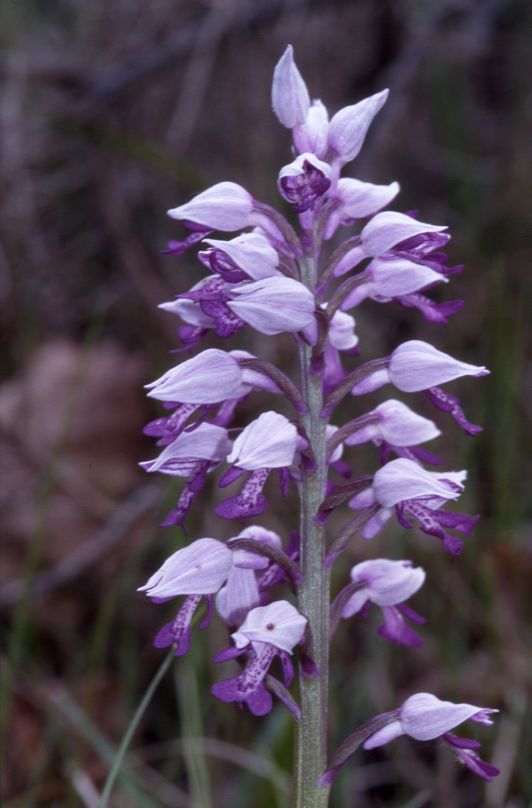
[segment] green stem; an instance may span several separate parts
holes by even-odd
[[[308,620],[311,640],[311,655],[319,670],[317,677],[308,678],[300,671],[301,720],[298,724],[294,784],[295,795],[294,808],[327,808],[329,788],[318,785],[318,778],[326,768],[327,744],[328,684],[329,626],[329,574],[324,565],[325,545],[323,527],[315,523],[315,517],[325,496],[326,478],[325,446],[326,442],[326,423],[319,417],[323,406],[322,380],[320,375],[310,374],[312,349],[304,344],[300,351],[300,364],[303,396],[309,410],[303,421],[316,461],[316,471],[311,474],[304,474],[301,486],[301,510],[300,529],[301,539],[300,562],[303,580],[298,589],[298,607]],[[305,258],[300,264],[302,281],[314,293],[317,277],[317,256]]]
[[[131,721],[117,751],[113,764],[106,781],[102,794],[98,803],[98,808],[106,808],[116,779],[119,773],[125,755],[140,721],[159,684],[172,663],[175,651],[174,645],[172,646],[163,661],[147,689]]]

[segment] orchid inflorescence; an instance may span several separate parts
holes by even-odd
[[[156,647],[172,646],[179,657],[189,650],[194,613],[205,600],[204,628],[214,608],[230,632],[232,643],[214,661],[238,660],[241,672],[214,684],[212,694],[222,701],[245,705],[255,715],[267,714],[276,696],[303,723],[306,709],[290,692],[297,655],[302,697],[308,682],[322,677],[328,656],[319,632],[333,634],[341,621],[378,607],[384,620],[378,632],[383,638],[405,646],[418,647],[423,638],[409,626],[426,621],[405,602],[423,586],[426,572],[409,560],[372,559],[353,565],[348,582],[327,608],[328,617],[320,623],[313,613],[308,570],[322,582],[357,532],[370,540],[393,515],[405,529],[417,524],[423,532],[438,539],[446,552],[457,555],[479,518],[443,508],[461,497],[467,471],[426,470],[441,461],[421,446],[442,434],[436,424],[393,397],[342,425],[330,423],[335,409],[346,396],[358,397],[389,384],[404,393],[423,392],[436,408],[449,414],[469,436],[481,429],[467,420],[458,399],[440,386],[464,376],[483,376],[489,371],[453,358],[425,341],[408,340],[386,356],[344,368],[359,352],[352,311],[366,299],[418,309],[429,322],[443,323],[463,305],[460,300],[436,303],[425,293],[437,284],[446,284],[462,267],[449,267],[443,249],[450,237],[446,227],[423,223],[411,214],[386,209],[399,193],[399,184],[376,185],[340,175],[344,165],[357,157],[373,119],[387,100],[386,90],[338,111],[330,120],[322,102],[311,99],[288,46],[274,71],[272,97],[276,118],[292,132],[294,160],[279,171],[278,191],[297,215],[299,228],[234,182],[221,182],[167,213],[190,231],[184,240],[170,242],[166,252],[175,256],[199,244],[198,259],[209,274],[161,308],[181,319],[179,334],[186,350],[192,350],[211,331],[225,340],[249,325],[263,335],[291,334],[300,356],[301,384],[297,384],[273,364],[243,350],[208,348],[174,367],[148,386],[150,397],[162,402],[167,413],[144,428],[162,449],[158,457],[141,464],[145,470],[184,478],[180,499],[163,524],[181,526],[211,473],[222,467],[218,487],[235,491],[218,503],[214,513],[226,520],[255,519],[267,509],[266,482],[275,475],[284,496],[293,484],[300,494],[302,520],[299,533],[292,529],[287,543],[276,533],[258,524],[237,528],[228,542],[205,536],[174,552],[141,589],[156,603],[183,596],[177,615],[155,637]],[[494,710],[442,701],[429,693],[417,693],[397,709],[369,720],[344,742],[320,774],[319,786],[325,788],[359,744],[370,750],[404,734],[423,741],[442,738],[472,771],[490,781],[499,771],[478,757],[478,743],[449,733],[467,718],[487,725]],[[270,409],[240,430],[231,427],[238,406],[257,390],[289,402],[292,419]],[[344,449],[369,441],[378,447],[380,467],[371,475],[355,478],[343,457]],[[345,502],[352,513],[340,533],[326,545],[325,522]],[[354,224],[358,229],[330,250],[327,245]],[[228,240],[212,238],[213,231],[244,232]],[[280,676],[269,671],[276,658]],[[296,593],[296,605],[285,599]]]

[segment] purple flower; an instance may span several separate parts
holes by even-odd
[[[168,215],[172,218],[201,225],[210,228],[228,232],[235,231],[256,223],[253,219],[254,201],[251,195],[241,186],[233,182],[220,182],[195,196],[189,202],[168,211]]]
[[[283,416],[269,410],[247,426],[235,440],[232,450],[226,461],[235,467],[219,482],[223,486],[228,485],[245,471],[252,472],[239,495],[229,498],[218,505],[215,510],[217,514],[227,519],[240,518],[257,515],[263,511],[266,503],[262,491],[271,469],[288,467],[292,464],[298,443],[298,434],[295,426]]]
[[[402,735],[407,735],[419,741],[428,741],[441,737],[455,752],[459,760],[475,773],[489,782],[499,774],[499,769],[482,761],[474,750],[481,746],[478,742],[460,738],[449,733],[450,730],[469,719],[485,725],[492,725],[491,715],[498,713],[497,709],[483,708],[466,703],[458,704],[441,700],[429,693],[418,693],[407,699],[399,709],[390,714],[390,722],[370,736],[363,744],[364,749],[372,749],[387,743]]]
[[[357,445],[372,440],[377,443],[385,442],[394,446],[414,446],[433,439],[442,433],[432,421],[417,414],[403,403],[394,399],[389,399],[376,407],[365,415],[361,416],[343,427],[350,432],[343,440],[348,445]]]
[[[228,398],[235,398],[242,394],[242,373],[238,361],[229,353],[216,349],[209,349],[169,370],[160,378],[146,386],[149,390],[148,396],[162,401],[201,404],[218,403]]]
[[[397,195],[400,189],[397,181],[387,185],[378,185],[361,181],[353,178],[340,178],[331,196],[336,204],[328,219],[325,231],[325,238],[329,240],[336,231],[338,226],[352,224],[355,220],[365,218],[376,213],[391,202]]]
[[[255,282],[239,284],[230,291],[231,299],[226,305],[239,317],[261,333],[268,335],[300,331],[313,321],[315,308],[314,296],[301,282],[280,276],[264,278]]]
[[[385,620],[378,633],[385,638],[397,643],[413,647],[419,646],[423,640],[405,624],[407,616],[415,622],[425,622],[415,611],[401,605],[424,585],[425,573],[422,568],[414,568],[411,561],[394,561],[386,559],[374,559],[357,564],[350,570],[352,584],[344,589],[337,598],[343,604],[341,614],[342,618],[348,618],[364,610],[371,603],[381,607]]]
[[[232,553],[224,543],[210,538],[201,538],[172,554],[138,591],[144,591],[149,597],[168,598],[180,595],[197,594],[215,594],[226,580],[232,567]]]
[[[305,123],[310,104],[309,94],[305,83],[293,59],[293,46],[288,45],[283,55],[275,67],[272,86],[272,105],[274,112],[281,124],[290,129]]]
[[[189,477],[194,473],[200,460],[208,460],[216,464],[225,459],[230,450],[231,445],[224,428],[208,423],[202,423],[192,431],[182,433],[170,444],[163,451],[156,460],[144,461],[139,464],[146,472],[157,472],[180,477]]]
[[[253,280],[258,280],[278,274],[279,256],[266,237],[259,232],[243,233],[229,241],[207,238],[203,241],[209,245],[209,249],[199,254],[200,259],[210,267],[212,271],[218,273],[228,280],[227,273],[238,271]],[[236,280],[245,280],[239,275]]]
[[[233,562],[231,550],[222,542],[209,538],[203,538],[176,552],[165,561],[159,570],[150,577],[146,584],[138,589],[158,602],[182,595],[186,596],[182,606],[174,620],[164,625],[155,637],[154,645],[160,648],[176,644],[176,655],[180,656],[188,652],[191,640],[191,622],[195,611],[204,595],[210,596],[218,591],[228,578]]]
[[[273,660],[277,655],[281,656],[285,673],[285,687],[289,686],[292,676],[292,668],[287,657],[302,639],[308,621],[288,601],[276,601],[268,605],[252,609],[241,626],[232,636],[237,652],[222,652],[215,660],[220,661],[234,657],[240,652],[247,652],[247,660],[243,672],[237,676],[216,683],[210,691],[221,701],[246,703],[251,712],[256,715],[266,714],[272,708],[272,698],[263,681]]]
[[[379,302],[384,302],[404,296],[441,282],[449,282],[445,275],[423,264],[399,257],[374,259],[358,277],[359,283],[345,299],[342,305],[343,310],[358,306],[365,298],[370,298]]]
[[[392,515],[394,506],[400,523],[405,527],[411,527],[407,519],[412,516],[418,521],[422,531],[441,540],[445,549],[452,554],[459,553],[463,544],[462,540],[447,533],[446,528],[453,528],[470,536],[478,518],[446,511],[439,510],[444,503],[458,498],[464,487],[463,483],[467,475],[466,471],[452,472],[430,472],[421,467],[418,463],[406,458],[399,458],[386,464],[374,474],[372,485],[354,496],[349,503],[350,507],[356,509],[380,506],[376,514],[366,522],[362,532],[363,538],[372,538]]]
[[[489,782],[500,773],[498,769],[482,760],[476,752],[480,745],[477,741],[456,736],[448,731],[468,719],[486,725],[492,725],[491,715],[499,711],[495,709],[483,708],[469,704],[457,704],[441,700],[429,693],[418,693],[408,698],[398,709],[378,715],[366,722],[342,743],[333,758],[329,767],[320,777],[320,784],[330,785],[341,768],[361,745],[368,750],[384,745],[403,735],[407,735],[418,741],[426,741],[440,738],[453,749],[459,761],[466,765],[473,772]]]
[[[233,553],[233,566],[226,583],[221,587],[216,596],[216,609],[226,623],[233,626],[243,622],[248,612],[261,603],[260,581],[266,570],[274,566],[266,556],[249,550],[235,549]],[[257,525],[247,527],[238,535],[237,539],[248,539],[257,542],[257,547],[266,546],[280,550],[282,546],[280,537],[274,532]]]
[[[485,367],[472,365],[455,359],[447,354],[438,350],[428,343],[418,340],[411,340],[401,344],[386,360],[379,360],[368,367],[368,373],[352,389],[352,394],[357,395],[372,392],[387,383],[391,383],[397,388],[405,392],[422,391],[467,375],[478,377],[490,374]]]
[[[335,268],[335,275],[342,275],[355,267],[365,258],[398,257],[406,257],[419,262],[426,260],[427,254],[448,242],[450,236],[442,232],[448,227],[428,224],[402,213],[394,211],[386,211],[377,214],[365,225],[361,232],[357,243],[344,255]]]
[[[264,468],[279,468],[291,465],[296,450],[298,437],[296,428],[286,417],[271,411],[262,414],[245,428],[236,439],[227,461],[242,469],[251,471]]]

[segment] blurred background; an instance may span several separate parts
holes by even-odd
[[[184,231],[164,213],[215,181],[234,180],[268,203],[278,204],[275,181],[280,166],[290,161],[289,136],[271,113],[270,90],[272,69],[289,41],[313,97],[321,97],[331,111],[388,86],[392,93],[348,175],[375,182],[401,181],[397,210],[418,210],[421,220],[451,225],[450,262],[466,264],[445,297],[467,299],[448,327],[425,323],[417,311],[367,302],[356,314],[363,358],[381,356],[406,338],[426,339],[461,359],[490,367],[491,377],[452,384],[470,417],[486,428],[475,440],[463,436],[446,415],[436,417],[447,433],[435,446],[447,468],[469,468],[471,478],[461,507],[484,517],[459,559],[445,555],[437,541],[391,524],[369,545],[358,539],[335,571],[334,590],[345,581],[349,564],[370,556],[410,558],[427,569],[428,581],[412,603],[428,620],[421,649],[394,648],[377,637],[378,615],[342,624],[332,650],[331,746],[371,715],[393,708],[413,692],[429,690],[445,698],[501,708],[494,728],[471,731],[483,744],[483,756],[503,770],[489,787],[457,765],[446,748],[402,739],[374,754],[360,752],[336,780],[332,808],[526,807],[532,798],[531,733],[527,709],[531,677],[526,607],[530,600],[530,398],[524,394],[532,372],[525,350],[530,304],[532,6],[524,0],[152,0],[2,0],[0,73],[1,297],[6,340],[1,362],[0,422],[3,529],[1,614],[4,631],[2,718],[5,742],[2,785],[4,806],[96,806],[117,747],[164,654],[150,645],[154,633],[172,611],[151,604],[134,591],[167,555],[186,541],[180,530],[155,528],[178,494],[179,484],[143,476],[136,463],[156,454],[141,426],[158,411],[146,401],[142,387],[172,364],[178,322],[155,308],[204,275],[192,252],[178,260],[158,252]],[[227,640],[214,625],[165,676],[133,739],[110,803],[115,807],[266,808],[288,806],[293,737],[290,718],[281,705],[265,719],[255,719],[209,697],[210,683],[229,674],[209,661]],[[212,483],[187,522],[192,536],[232,536],[231,527],[210,513],[217,491]],[[295,372],[290,340],[265,340],[248,329],[233,341]],[[272,508],[261,522],[287,538],[297,521],[294,499]],[[375,450],[353,452],[349,459],[359,474],[373,471]],[[244,424],[262,403],[254,398],[239,413]],[[338,418],[355,417],[363,403],[350,401]],[[435,417],[418,396],[412,406]]]

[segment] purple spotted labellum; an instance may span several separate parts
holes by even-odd
[[[451,266],[444,251],[451,239],[446,225],[430,224],[397,209],[400,185],[389,176],[377,184],[341,173],[359,154],[389,93],[386,89],[330,114],[320,99],[312,99],[289,45],[274,70],[271,101],[275,116],[290,133],[292,152],[271,182],[286,216],[233,181],[221,181],[168,211],[175,227],[186,232],[169,243],[168,260],[195,246],[198,272],[190,289],[176,289],[175,298],[159,306],[179,321],[180,351],[188,356],[147,386],[149,399],[163,409],[145,426],[145,434],[155,439],[160,454],[140,464],[145,471],[182,479],[177,502],[162,524],[184,528],[200,499],[205,512],[208,480],[217,497],[211,534],[223,529],[230,539],[200,538],[173,553],[141,589],[157,604],[182,596],[179,613],[156,634],[155,646],[172,646],[178,656],[189,650],[194,613],[205,598],[207,623],[213,611],[233,643],[215,657],[215,662],[233,661],[241,670],[213,685],[212,694],[220,701],[265,716],[279,699],[298,723],[293,805],[326,808],[333,776],[360,745],[369,750],[405,734],[419,741],[441,739],[471,771],[490,781],[499,771],[478,756],[478,742],[454,736],[451,730],[466,719],[488,724],[493,710],[442,701],[424,692],[411,697],[399,708],[366,721],[326,760],[330,638],[350,620],[381,610],[380,636],[414,655],[423,638],[411,627],[425,621],[409,604],[410,597],[426,599],[425,572],[415,561],[413,543],[406,560],[379,558],[362,560],[359,539],[372,539],[395,515],[397,528],[416,528],[438,539],[449,554],[457,555],[479,519],[447,508],[463,493],[467,471],[452,471],[424,445],[440,437],[447,413],[469,436],[482,430],[466,418],[458,398],[441,386],[487,375],[487,368],[456,359],[426,341],[409,339],[377,359],[368,354],[367,315],[358,316],[358,307],[392,304],[418,309],[430,324],[444,323],[462,307],[462,300],[433,301],[432,288],[445,293],[461,266]],[[399,393],[364,406],[361,397],[390,383]],[[427,417],[420,404],[399,399],[418,392],[434,406],[434,421]],[[331,604],[328,579],[332,565],[340,567],[333,583],[344,577]],[[329,516],[344,509],[350,515],[334,535],[326,535],[339,520]],[[299,675],[298,701],[290,694],[295,664]],[[205,338],[210,346],[217,337],[228,347],[196,348]],[[290,374],[290,351],[299,360],[299,373]],[[285,498],[282,513],[271,517],[280,495]],[[281,351],[263,342],[280,335]],[[374,444],[376,451],[357,450],[364,443]],[[241,524],[259,515],[264,524]],[[361,331],[355,334],[354,308]],[[350,566],[340,565],[348,550]]]

